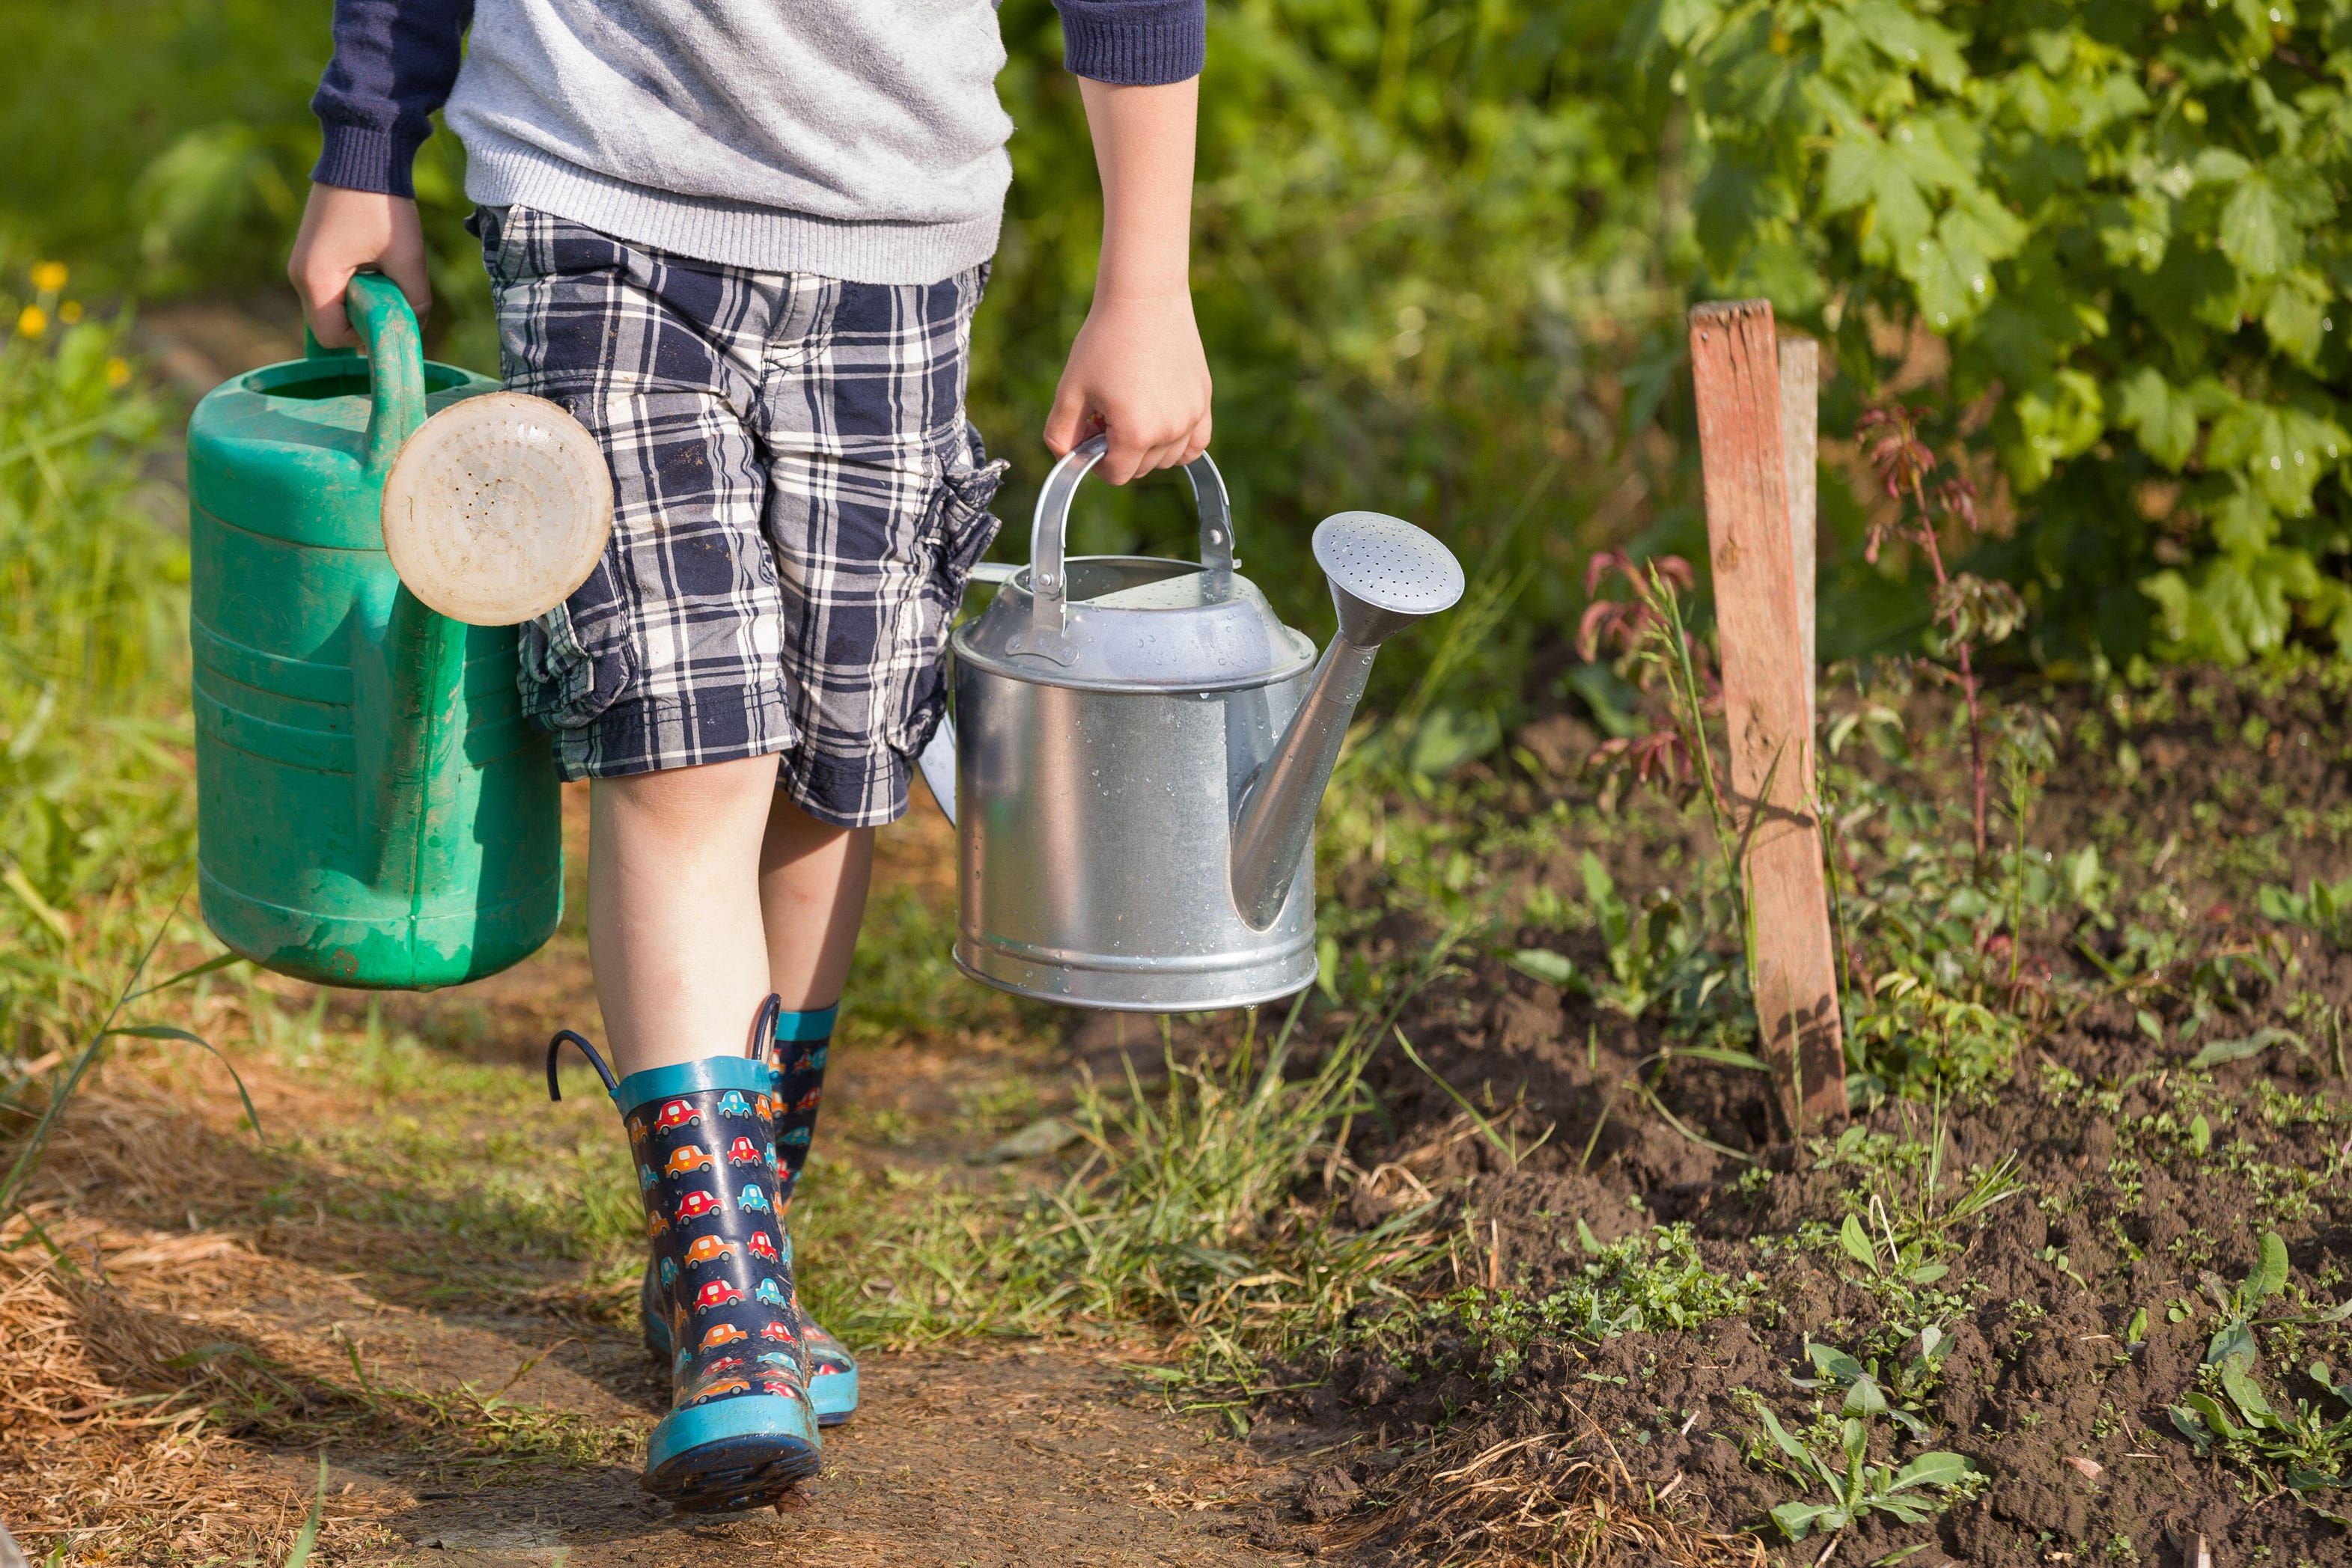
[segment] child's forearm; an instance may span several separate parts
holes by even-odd
[[[1098,472],[1113,485],[1199,456],[1211,436],[1211,379],[1193,317],[1189,290],[1189,238],[1198,78],[1160,85],[1117,85],[1080,78],[1105,195],[1105,227],[1094,300],[1072,351],[1045,430],[1047,446],[1059,455],[1096,430],[1107,434],[1109,445]]]
[[[1080,84],[1105,198],[1104,235],[1097,281],[1097,302],[1189,294],[1189,239],[1199,78],[1159,86],[1118,86],[1082,78]]]

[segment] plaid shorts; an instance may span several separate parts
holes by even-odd
[[[566,603],[521,631],[525,709],[551,732],[564,777],[607,777],[781,753],[780,787],[815,818],[842,826],[875,826],[905,812],[911,768],[945,708],[942,651],[965,580],[998,527],[987,509],[1006,465],[989,462],[963,412],[971,319],[986,279],[984,266],[929,286],[879,286],[720,266],[637,246],[519,204],[476,214],[496,303],[506,386],[559,402],[600,438],[613,473],[616,518],[604,561]]]

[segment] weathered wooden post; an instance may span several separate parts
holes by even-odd
[[[1769,301],[1706,304],[1690,313],[1691,347],[1737,829],[1746,837],[1745,883],[1751,926],[1754,991],[1766,1059],[1772,1063],[1790,1124],[1800,1129],[1847,1111],[1838,996],[1819,821],[1813,814],[1811,646],[1798,590],[1797,551],[1811,557],[1811,530],[1801,547],[1793,538],[1790,496],[1795,455],[1784,436],[1782,369]]]

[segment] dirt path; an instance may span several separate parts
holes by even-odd
[[[1251,1548],[1234,1511],[1253,1502],[1274,1471],[1194,1427],[1139,1406],[1118,1372],[1064,1350],[969,1356],[880,1354],[867,1358],[864,1378],[866,1406],[856,1422],[827,1437],[825,1475],[806,1488],[803,1507],[713,1521],[680,1518],[638,1490],[633,1467],[566,1472],[528,1484],[458,1492],[417,1484],[396,1454],[333,1466],[329,1488],[351,1512],[368,1511],[395,1541],[359,1560],[488,1564],[565,1563],[582,1567],[707,1562],[960,1568],[1004,1568],[1040,1563],[1196,1567],[1296,1561]],[[293,1481],[309,1482],[311,1462],[279,1458]],[[602,1393],[592,1386],[574,1391],[579,1407],[594,1408]]]
[[[551,1106],[534,1085],[550,1030],[594,1022],[575,886],[564,929],[541,955],[493,981],[431,996],[367,998],[278,983],[224,983],[196,1018],[243,1071],[271,1142],[256,1146],[226,1071],[171,1048],[126,1047],[76,1110],[45,1166],[34,1217],[107,1282],[95,1292],[33,1277],[15,1288],[48,1314],[0,1322],[0,1386],[79,1378],[50,1408],[180,1392],[179,1409],[244,1403],[247,1417],[160,1438],[61,1425],[68,1445],[46,1448],[0,1409],[0,1515],[38,1551],[64,1538],[69,1562],[277,1563],[315,1492],[320,1452],[331,1464],[321,1560],[334,1563],[927,1564],[1233,1564],[1280,1563],[1273,1499],[1293,1478],[1271,1442],[1244,1445],[1204,1419],[1172,1416],[1132,1373],[1150,1343],[1008,1343],[864,1356],[864,1409],[826,1441],[826,1471],[793,1511],[711,1521],[675,1518],[635,1485],[645,1432],[668,1404],[665,1376],[636,1342],[625,1253],[635,1211],[592,1225],[546,1197],[599,1187],[563,1176],[609,1158],[610,1107],[585,1092]],[[856,1286],[860,1201],[900,1176],[991,1183],[1019,1166],[974,1162],[1004,1134],[1066,1103],[1070,1069],[1104,1031],[1007,1009],[943,967],[944,911],[951,909],[952,836],[928,801],[883,841],[860,1022],[838,1046],[813,1203],[835,1206],[807,1265]],[[566,799],[577,878],[585,797]]]

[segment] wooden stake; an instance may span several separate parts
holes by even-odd
[[[1807,735],[1818,736],[1817,702],[1818,678],[1816,598],[1818,509],[1817,476],[1819,384],[1819,344],[1804,336],[1785,336],[1778,340],[1780,412],[1800,642],[1803,657]]]
[[[1691,348],[1727,721],[1735,821],[1747,843],[1745,875],[1753,938],[1752,976],[1761,1035],[1791,1125],[1799,1130],[1847,1111],[1841,1025],[1819,822],[1812,813],[1813,766],[1807,672],[1790,524],[1789,470],[1781,419],[1781,372],[1770,306],[1759,300],[1702,306],[1690,314]]]

